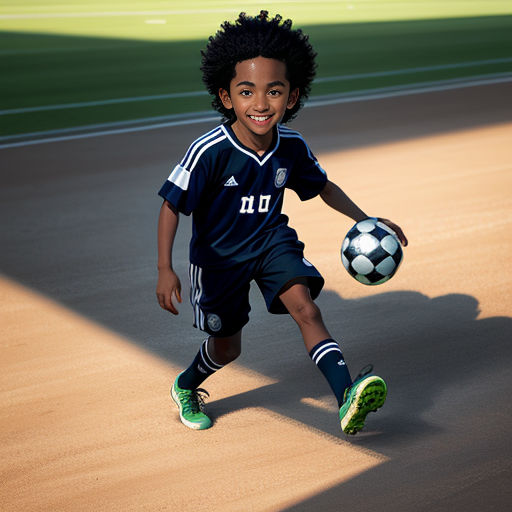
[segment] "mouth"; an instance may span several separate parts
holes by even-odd
[[[273,116],[273,114],[269,115],[261,116],[252,115],[248,115],[249,118],[255,123],[259,125],[264,125],[268,123],[271,119]]]

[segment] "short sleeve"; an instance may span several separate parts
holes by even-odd
[[[292,172],[290,178],[287,183],[286,187],[294,190],[302,201],[310,199],[318,195],[323,189],[327,181],[327,175],[318,162],[316,158],[304,140],[300,137],[295,139],[297,146],[296,150],[297,158]]]
[[[175,166],[168,178],[159,191],[159,195],[169,202],[180,212],[186,215],[190,215],[198,206],[202,195],[207,185],[207,167],[204,155],[194,166],[192,169],[185,166],[183,162]]]

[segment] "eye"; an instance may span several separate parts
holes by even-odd
[[[273,89],[268,92],[268,94],[271,96],[279,96],[281,93],[281,91],[274,89]]]
[[[241,92],[240,90],[240,95],[245,96],[250,96],[252,94],[250,90],[242,90]]]

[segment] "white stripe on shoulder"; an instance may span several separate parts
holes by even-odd
[[[168,178],[168,181],[172,182],[172,183],[180,188],[185,191],[188,187],[190,179],[190,172],[179,164],[175,166],[175,167]]]
[[[298,132],[290,131],[292,132],[281,132],[281,136],[284,138],[297,138],[305,142],[305,141],[301,134]]]
[[[308,144],[300,133],[296,131],[290,129],[286,127],[279,126],[281,137],[286,138],[297,138],[303,142],[307,151],[308,156],[312,160],[322,173],[326,175],[326,171],[321,167],[316,158],[311,151]]]
[[[282,136],[288,136],[292,135],[302,138],[300,132],[293,130],[285,126],[279,125],[278,124],[278,128]]]
[[[196,165],[199,159],[204,152],[205,151],[212,146],[226,139],[226,135],[220,135],[220,136],[214,139],[207,144],[203,145],[201,148],[197,153],[193,162],[189,167],[189,171],[192,172]]]
[[[183,190],[188,190],[190,179],[190,175],[197,163],[201,155],[210,147],[220,142],[226,138],[221,131],[217,131],[205,138],[193,148],[189,151],[189,155],[186,162],[176,165],[168,178],[168,180]],[[190,159],[194,157],[194,161],[190,165]],[[210,140],[210,139],[220,134],[217,138]]]
[[[221,126],[218,126],[209,132],[194,141],[190,146],[187,152],[184,157],[180,163],[181,166],[188,168],[189,163],[193,159],[196,152],[207,142],[221,133]]]

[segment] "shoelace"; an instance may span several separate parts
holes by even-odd
[[[343,396],[343,401],[345,402],[348,396],[350,391],[355,383],[366,376],[367,375],[373,372],[373,364],[369,364],[364,367],[361,370],[358,374],[353,380],[353,381],[352,385],[347,388],[346,389]]]
[[[359,373],[353,381],[354,383],[361,379],[367,375],[373,372],[373,365],[371,364],[369,364],[364,367],[363,367]]]
[[[209,394],[204,388],[199,388],[190,391],[188,390],[183,390],[179,392],[179,397],[183,404],[183,407],[193,413],[202,412],[204,411],[205,401],[209,396]]]

